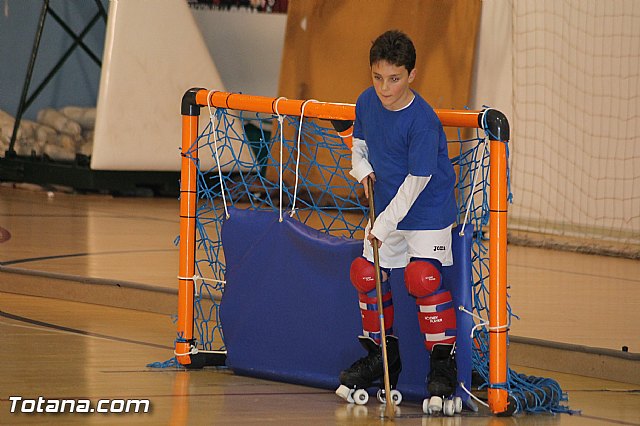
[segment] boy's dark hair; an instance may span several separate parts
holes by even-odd
[[[416,52],[412,40],[404,33],[397,30],[389,30],[381,35],[374,41],[370,50],[370,66],[382,60],[386,61],[391,64],[397,66],[404,66],[409,73],[414,69],[416,60]]]

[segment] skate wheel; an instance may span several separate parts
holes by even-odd
[[[365,389],[357,389],[353,394],[353,399],[355,404],[360,405],[366,405],[369,399],[369,395]]]
[[[345,400],[350,403],[354,402],[352,395],[353,393],[353,389],[351,389],[344,385],[340,385],[336,390],[335,392],[337,396]]]
[[[443,402],[442,410],[444,415],[450,417],[454,415],[455,413],[455,405],[453,400],[449,399],[448,399]]]
[[[394,389],[392,390],[391,391],[391,396],[393,401],[396,406],[400,405],[402,401],[402,395],[398,390]]]
[[[460,397],[454,397],[453,400],[455,409],[455,413],[459,414],[460,413],[462,412],[463,406],[462,398]]]
[[[423,412],[426,414],[436,414],[442,411],[443,402],[441,397],[436,396],[432,396],[432,397],[423,401]]]
[[[398,390],[394,389],[391,390],[391,395],[394,405],[399,405],[402,401],[402,395]],[[382,404],[386,404],[386,393],[384,389],[379,389],[376,396],[378,401]]]

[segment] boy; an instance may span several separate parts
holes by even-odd
[[[409,87],[416,77],[415,61],[416,55],[413,43],[403,32],[386,31],[374,41],[370,50],[370,63],[373,86],[365,90],[357,99],[353,138],[351,175],[363,185],[368,198],[368,179],[374,181],[376,219],[373,228],[368,224],[365,234],[363,257],[356,258],[351,265],[350,278],[358,293],[364,332],[358,339],[369,353],[340,374],[341,387],[335,392],[344,397],[351,390],[369,387],[383,376],[380,343],[380,322],[377,310],[372,242],[377,239],[382,273],[382,293],[390,380],[392,387],[396,387],[401,366],[397,337],[393,335],[393,303],[388,278],[392,269],[405,267],[405,283],[408,291],[416,300],[420,329],[425,338],[424,344],[430,353],[431,365],[427,388],[432,396],[452,396],[457,384],[454,354],[456,335],[456,320],[451,295],[441,284],[441,267],[452,265],[451,232],[457,210],[454,195],[455,174],[448,156],[446,138],[438,117],[426,101]]]

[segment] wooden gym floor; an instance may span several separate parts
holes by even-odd
[[[14,187],[0,184],[0,325],[2,362],[0,366],[0,424],[270,424],[287,425],[310,424],[381,424],[379,406],[375,401],[362,408],[346,405],[330,391],[237,376],[225,368],[194,371],[146,368],[146,364],[172,358],[177,279],[177,249],[172,243],[178,232],[178,201],[170,199],[132,198],[69,194]],[[481,411],[451,418],[432,418],[422,415],[418,403],[403,403],[394,423],[412,425],[600,425],[640,425],[640,261],[509,246],[509,280],[512,308],[522,318],[511,326],[510,366],[519,372],[555,378],[569,395],[568,405],[582,415],[532,415],[498,418]],[[150,413],[98,414],[10,413],[15,395],[27,399],[90,399],[94,404],[101,399],[149,399]]]

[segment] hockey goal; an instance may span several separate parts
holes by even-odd
[[[225,308],[225,292],[239,292],[225,281],[229,272],[225,253],[223,228],[237,212],[269,212],[276,222],[291,222],[346,243],[362,238],[367,216],[367,207],[359,185],[349,177],[351,125],[355,117],[355,107],[351,104],[271,98],[193,88],[186,92],[182,100],[182,156],[180,210],[178,317],[175,355],[179,363],[189,368],[224,362],[227,348],[226,330],[230,337],[237,324],[254,315],[259,308],[247,306],[246,313],[235,313],[233,324],[226,324],[220,314]],[[533,390],[524,391],[507,364],[508,329],[511,315],[507,303],[507,257],[508,151],[509,127],[505,116],[497,110],[436,110],[449,138],[450,156],[457,173],[458,232],[472,234],[469,256],[472,308],[460,314],[473,318],[472,367],[483,379],[491,412],[497,413],[518,410],[556,409],[561,396],[547,384],[542,391],[553,394],[547,398],[531,398]],[[293,266],[285,257],[281,264],[268,260],[261,264],[244,264],[242,268],[254,268],[256,280],[269,275],[267,269],[287,270]],[[261,229],[254,220],[247,245],[264,239]],[[302,373],[275,378],[306,383]],[[209,122],[200,123],[199,117],[203,109],[209,112]],[[305,261],[303,248],[295,247],[295,251],[300,263]],[[317,304],[333,304],[334,300],[315,300]],[[236,243],[237,237],[227,237],[227,245]],[[350,285],[343,283],[326,283],[326,287]],[[286,311],[286,307],[261,318]],[[267,287],[276,283],[264,282]]]

